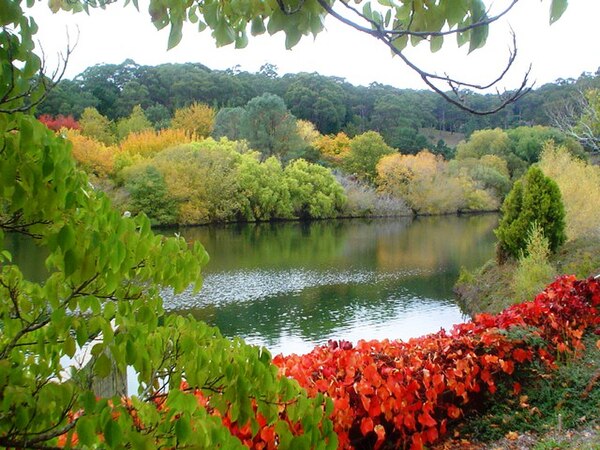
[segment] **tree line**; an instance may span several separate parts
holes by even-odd
[[[213,70],[201,63],[167,64],[146,67],[128,59],[120,64],[101,64],[90,67],[71,80],[64,79],[51,91],[43,104],[38,109],[38,114],[72,116],[78,119],[86,108],[93,107],[112,121],[128,116],[136,105],[140,105],[155,128],[165,128],[176,110],[195,102],[207,104],[216,110],[226,107],[243,107],[253,98],[269,93],[281,97],[295,117],[312,122],[321,134],[336,134],[342,131],[351,137],[369,130],[378,131],[383,137],[388,145],[415,153],[423,148],[426,138],[419,130],[426,128],[469,135],[475,130],[487,128],[511,128],[524,125],[551,125],[553,113],[569,103],[576,93],[600,87],[599,73],[584,73],[577,79],[562,79],[539,87],[499,112],[489,116],[478,116],[467,113],[428,90],[401,89],[373,82],[368,86],[354,86],[342,78],[324,76],[317,73],[303,73],[279,75],[276,65],[264,64],[256,74],[242,71],[237,67],[225,70]],[[483,95],[464,90],[462,95],[469,98],[469,103],[480,109],[490,108],[496,99],[495,95]]]

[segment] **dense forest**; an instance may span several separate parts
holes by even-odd
[[[389,145],[405,152],[416,152],[422,149],[426,138],[421,130],[425,128],[468,135],[477,130],[497,127],[505,129],[526,125],[551,125],[550,111],[561,107],[577,93],[600,87],[600,73],[584,73],[577,79],[560,79],[537,88],[500,112],[487,116],[476,116],[459,109],[431,91],[423,90],[400,89],[374,82],[367,86],[354,86],[342,78],[322,76],[316,73],[304,73],[279,75],[275,65],[264,64],[257,74],[245,72],[236,67],[223,71],[213,70],[199,63],[167,64],[156,66],[142,66],[129,59],[120,64],[106,64],[92,66],[71,80],[62,80],[38,109],[38,114],[69,115],[79,118],[86,107],[93,107],[111,120],[129,116],[134,106],[140,105],[148,118],[157,128],[164,127],[177,109],[195,102],[208,104],[216,110],[226,107],[243,107],[252,99],[269,92],[282,98],[293,115],[314,124],[319,132],[326,135],[342,131],[351,137],[369,130],[379,131]],[[493,104],[495,95],[481,95],[466,91],[463,95],[471,98],[470,103],[480,109],[486,109]]]

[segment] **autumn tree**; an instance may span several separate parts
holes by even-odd
[[[574,156],[567,148],[551,143],[547,143],[541,155],[540,167],[544,174],[556,182],[560,190],[565,209],[566,233],[569,240],[581,238],[600,238],[600,167],[589,163]]]
[[[211,135],[214,125],[215,113],[213,109],[206,104],[196,102],[184,108],[177,109],[171,122],[171,127],[177,129],[181,129],[192,135],[199,137],[207,137]]]
[[[144,111],[140,105],[136,105],[129,116],[118,121],[116,125],[118,139],[121,140],[128,136],[131,133],[144,131],[153,129],[151,122],[147,118]]]
[[[315,145],[321,154],[322,158],[331,165],[341,167],[343,162],[350,152],[350,144],[351,140],[345,133],[341,132],[336,135],[325,135],[320,137],[315,141]]]

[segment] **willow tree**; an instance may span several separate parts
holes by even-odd
[[[191,445],[201,448],[242,448],[239,435],[242,428],[253,438],[269,438],[281,448],[333,448],[338,444],[327,416],[331,403],[319,398],[309,399],[294,381],[278,376],[268,351],[223,338],[217,330],[192,319],[164,314],[161,293],[168,286],[178,292],[191,286],[201,287],[201,270],[209,258],[199,243],[190,248],[182,238],[164,238],[152,232],[147,217],[121,217],[102,193],[95,190],[72,161],[69,141],[45,128],[32,114],[53,82],[44,74],[43,60],[35,53],[34,36],[38,26],[24,12],[21,0],[0,0],[0,447],[25,448],[57,448],[60,438],[70,442],[76,431],[79,447],[154,448]],[[408,41],[428,41],[434,51],[450,33],[474,49],[484,45],[489,24],[499,17],[489,17],[481,0],[432,1],[428,0],[379,1],[379,8],[366,1],[360,10],[353,4],[326,0],[299,0],[286,3],[282,0],[243,0],[237,3],[209,0],[196,3],[177,0],[150,0],[150,18],[159,29],[170,25],[169,47],[179,42],[184,21],[196,22],[201,29],[210,28],[217,43],[244,47],[250,34],[286,32],[286,46],[292,48],[304,34],[321,32],[325,15],[331,15],[381,41],[416,70],[402,52]],[[7,232],[27,235],[48,252],[45,262],[49,274],[41,283],[28,279],[3,246]],[[133,367],[140,388],[129,400],[96,398],[92,390],[92,379],[105,377],[114,368],[122,371]],[[70,1],[50,0],[50,8],[80,11],[112,2],[102,0]],[[93,340],[91,369],[65,364],[65,359]],[[563,12],[567,0],[551,0],[553,21]],[[455,88],[468,86],[446,77],[440,78]],[[441,77],[420,71],[427,84]],[[355,21],[343,16],[340,10],[357,17]],[[258,435],[261,426],[271,432]],[[506,12],[519,0],[511,0]]]

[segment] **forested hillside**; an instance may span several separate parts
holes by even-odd
[[[551,125],[550,112],[559,109],[577,93],[600,87],[599,74],[584,73],[577,79],[560,80],[537,88],[500,112],[490,116],[475,116],[459,109],[431,91],[423,90],[399,89],[374,82],[368,86],[355,86],[340,78],[323,76],[316,73],[304,73],[279,75],[276,66],[264,64],[258,73],[244,72],[235,67],[224,71],[213,70],[199,63],[167,64],[156,66],[142,66],[129,59],[120,64],[107,64],[90,67],[72,80],[62,80],[38,110],[38,114],[73,116],[78,119],[86,107],[93,107],[111,120],[129,116],[134,106],[140,105],[151,122],[158,128],[165,126],[175,110],[195,102],[205,103],[217,110],[224,107],[242,107],[252,99],[265,93],[272,93],[282,98],[295,118],[311,121],[321,134],[334,134],[343,131],[351,137],[369,130],[379,131],[390,146],[407,151],[417,152],[422,149],[425,138],[418,130],[425,128],[469,135],[475,130],[500,127],[505,129],[523,125]],[[465,96],[472,96],[471,103],[482,110],[493,104],[495,95],[481,95],[464,91]]]

